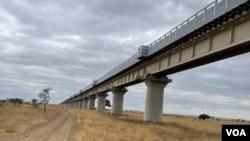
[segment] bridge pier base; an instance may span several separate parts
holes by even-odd
[[[153,76],[150,76],[150,78],[146,78],[145,83],[147,87],[147,92],[145,105],[144,118],[144,122],[148,122],[146,121],[158,123],[162,122],[163,109],[164,95],[164,89],[168,83],[172,82],[172,80],[164,76],[164,77],[157,78]]]
[[[88,110],[94,110],[95,108],[95,102],[96,96],[95,95],[91,95],[87,98],[89,98],[88,105]]]
[[[97,111],[100,112],[104,112],[105,110],[105,100],[108,95],[105,93],[98,93],[97,95],[98,99],[97,104]]]
[[[124,95],[127,91],[127,89],[125,88],[119,88],[113,87],[115,88],[112,88],[113,97],[112,102],[111,114],[116,115],[121,115],[123,110],[123,99]]]
[[[84,110],[88,109],[88,97],[84,97],[83,100],[83,109],[86,109]]]

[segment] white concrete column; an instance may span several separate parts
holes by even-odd
[[[87,97],[89,98],[88,105],[88,110],[94,110],[95,108],[95,102],[96,96],[95,95],[91,95]]]
[[[147,88],[147,92],[145,106],[144,117],[144,121],[156,122],[157,123],[162,122],[163,109],[164,95],[164,89],[168,83],[172,82],[172,80],[165,77],[158,78],[151,76],[150,78],[145,80],[145,81]]]
[[[106,108],[105,104],[105,100],[108,95],[105,93],[98,93],[97,95],[98,99],[97,104],[97,111],[100,112],[104,112],[105,110],[105,106]]]
[[[81,97],[80,102],[80,107],[78,108],[82,109],[83,107],[83,99]]]
[[[78,109],[81,109],[81,100],[79,98],[78,103]]]
[[[77,99],[76,104],[76,109],[80,108],[79,107],[79,101]]]
[[[84,110],[88,109],[88,97],[84,97],[83,100],[83,109],[86,109]]]
[[[74,101],[74,107],[72,108],[77,108],[77,101]]]
[[[127,91],[127,89],[125,88],[114,88],[116,87],[112,88],[113,97],[112,101],[112,105],[111,114],[116,115],[121,115],[123,111],[123,99],[124,95]]]

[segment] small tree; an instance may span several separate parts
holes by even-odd
[[[40,100],[34,99],[31,100],[33,108],[37,108],[38,107],[37,104],[37,102]]]
[[[202,120],[200,119],[205,120],[211,118],[209,115],[206,114],[202,114],[198,116],[199,120]]]
[[[20,106],[20,104],[23,104],[23,100],[19,98],[12,98],[8,100],[10,101],[9,102],[13,104],[15,107],[17,103],[18,106]]]
[[[110,101],[107,99],[105,101],[105,105],[109,107],[111,107]]]
[[[44,112],[46,112],[46,106],[48,103],[50,99],[50,91],[53,89],[51,88],[47,88],[45,89],[38,94],[38,96],[40,99],[41,103],[45,104],[44,105]]]

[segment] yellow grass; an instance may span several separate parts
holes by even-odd
[[[4,105],[0,107],[0,136],[1,136],[18,133],[26,131],[26,130],[32,126],[44,123],[47,119],[56,113],[56,111],[58,111],[56,106],[48,105],[47,107],[47,111],[45,114],[43,111],[42,106],[41,106],[37,108],[32,108],[32,105],[28,105],[24,104],[20,106],[14,106],[11,104],[7,104],[9,105]]]
[[[195,120],[192,118],[169,116],[164,116],[164,121],[162,124],[146,123],[142,122],[143,114],[139,113],[135,113],[127,112],[120,116],[114,116],[107,112],[103,113],[99,113],[95,111],[90,111],[71,109],[70,111],[76,115],[77,119],[80,129],[75,135],[76,141],[140,141],[201,141],[221,141],[221,124],[247,124],[245,123],[236,122],[230,121],[223,121],[211,120],[203,121]]]

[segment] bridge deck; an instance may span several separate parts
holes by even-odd
[[[115,68],[110,71],[102,77],[96,80],[91,84],[86,87],[72,97],[64,101],[64,102],[72,100],[79,97],[84,94],[86,95],[90,95],[97,92],[103,92],[108,91],[113,87],[126,87],[143,81],[143,77],[149,73],[157,75],[166,75],[187,69],[205,64],[226,58],[237,55],[242,53],[249,52],[249,47],[250,37],[250,18],[249,9],[250,5],[248,0],[217,0],[212,3],[188,19],[146,47],[146,52],[141,50]],[[145,49],[145,46],[141,47]]]

